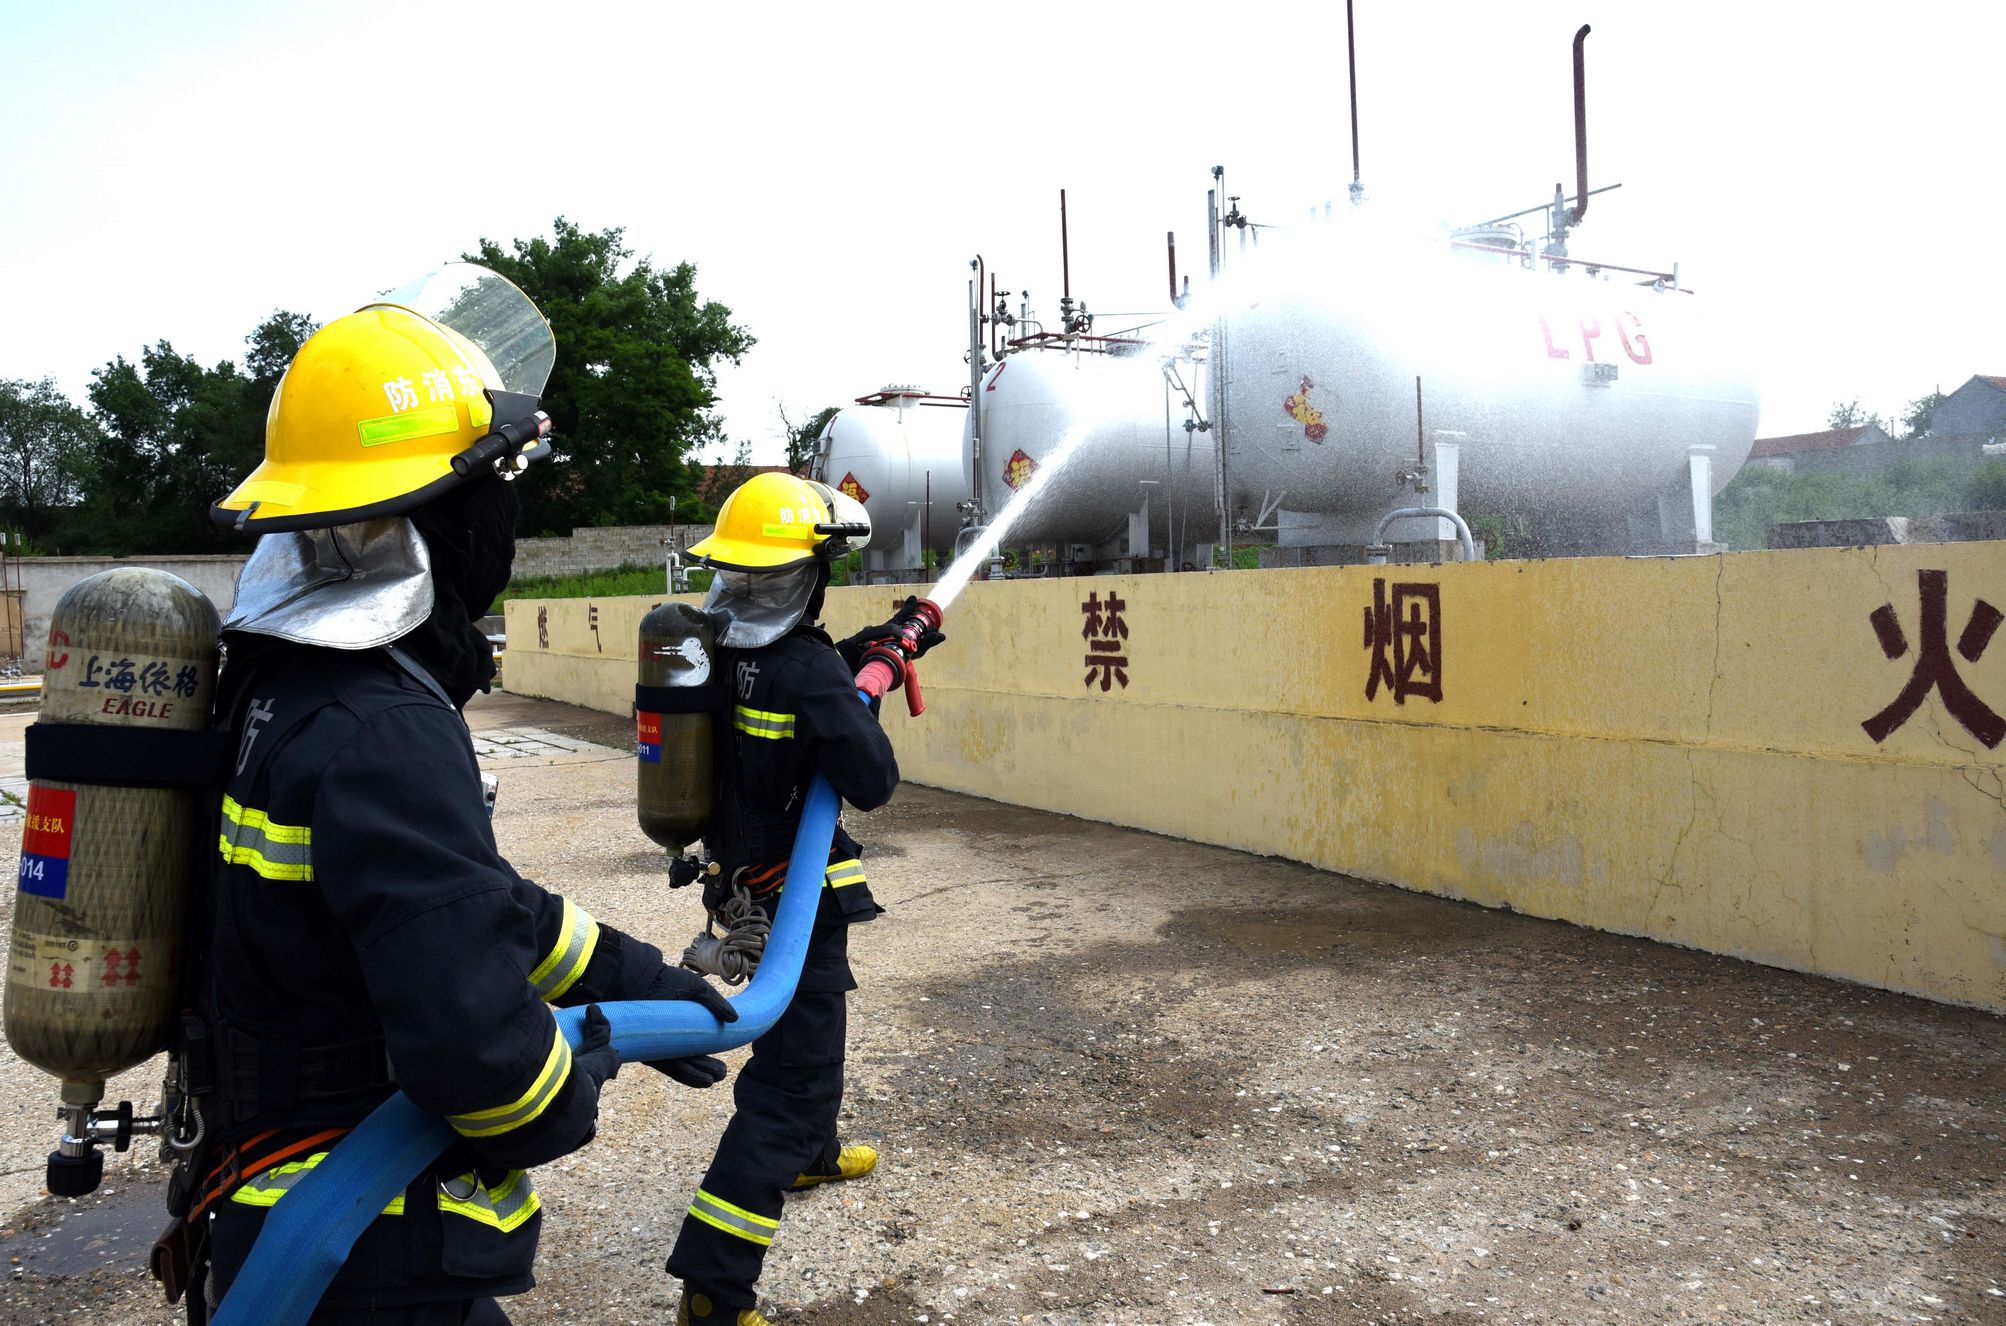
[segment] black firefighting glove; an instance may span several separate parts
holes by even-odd
[[[700,1003],[726,1024],[737,1020],[737,1011],[729,1001],[696,972],[664,964],[658,972],[646,998],[658,1000],[690,1000]],[[723,1080],[729,1070],[723,1061],[711,1056],[691,1056],[682,1058],[645,1061],[647,1065],[685,1086],[697,1089],[708,1088]]]
[[[854,676],[863,667],[863,655],[867,647],[873,642],[898,638],[900,632],[898,626],[890,621],[880,625],[868,627],[836,643],[836,647],[848,671]]]
[[[917,608],[917,596],[908,596],[904,604],[891,620],[876,626],[869,627],[840,642],[836,646],[853,675],[863,667],[863,654],[868,645],[876,641],[897,638],[902,634],[901,623]],[[919,635],[910,656],[915,660],[946,639],[944,632],[936,629],[927,629]]]
[[[616,1077],[622,1061],[619,1051],[611,1045],[610,1022],[598,1006],[594,1004],[587,1007],[580,1040],[572,1055],[574,1066],[580,1075],[590,1080],[595,1096],[605,1082]]]

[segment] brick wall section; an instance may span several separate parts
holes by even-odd
[[[532,537],[517,539],[514,574],[519,577],[555,576],[616,568],[625,564],[660,565],[667,550],[664,541],[673,537],[677,546],[686,547],[709,534],[711,526],[685,524],[578,528],[570,536],[544,538]]]

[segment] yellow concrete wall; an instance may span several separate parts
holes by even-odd
[[[1902,692],[1923,653],[1920,572],[1946,573],[1945,656],[1978,700],[2006,715],[2006,628],[1972,662],[1957,650],[1980,599],[2006,611],[2006,543],[1736,553],[1712,558],[1571,560],[976,583],[948,612],[949,643],[923,663],[927,715],[887,717],[906,777],[917,782],[1297,860],[1378,881],[1945,999],[2006,1010],[2006,741],[1987,749],[1931,691],[1910,719],[1877,743],[1861,726]],[[640,599],[509,604],[509,687],[627,713]],[[1438,586],[1441,699],[1366,692],[1374,652],[1364,644],[1375,581]],[[1089,681],[1083,602],[1121,598],[1128,685]],[[832,591],[829,621],[838,632],[884,617],[894,591]],[[1907,648],[1889,659],[1869,615],[1889,605]]]

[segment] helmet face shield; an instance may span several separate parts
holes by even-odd
[[[211,510],[214,520],[254,532],[315,529],[402,514],[489,470],[510,479],[543,451],[548,422],[537,401],[554,363],[555,346],[547,323],[524,294],[502,277],[472,264],[453,264],[321,328],[299,349],[278,386],[267,418],[264,462]]]
[[[520,288],[494,272],[471,263],[449,263],[384,296],[377,304],[404,308],[461,336],[483,355],[496,372],[498,389],[522,395],[540,396],[554,367],[555,342],[546,319]]]
[[[759,648],[780,639],[801,620],[820,583],[821,567],[811,560],[789,568],[758,572],[717,569],[705,603],[705,611],[722,614],[729,622],[718,638],[721,644],[735,648]]]

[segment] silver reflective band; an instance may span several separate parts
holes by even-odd
[[[732,1235],[763,1246],[769,1246],[777,1229],[777,1220],[766,1218],[727,1202],[699,1189],[689,1209],[689,1214],[701,1221]]]

